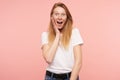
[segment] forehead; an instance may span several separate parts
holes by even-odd
[[[65,13],[66,13],[64,8],[63,8],[59,6],[55,8],[54,8],[53,12]]]

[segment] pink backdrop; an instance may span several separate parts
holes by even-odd
[[[40,39],[41,41],[41,32],[46,30],[49,22],[49,13],[54,2],[58,2],[55,0],[0,0],[0,80],[43,80],[45,72],[45,69],[47,65],[43,59],[41,54],[41,50],[40,48],[41,44]],[[82,46],[83,58],[83,64],[82,68],[80,72],[80,76],[81,80],[120,80],[120,76],[119,78],[120,72],[120,36],[119,38],[120,32],[120,0],[74,0],[68,1],[70,0],[64,0],[63,2],[68,6],[73,17],[74,21],[74,26],[78,27],[84,40],[84,45]],[[62,0],[57,0],[60,1],[62,1]]]

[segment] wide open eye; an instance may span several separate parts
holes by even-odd
[[[60,14],[58,13],[54,13],[55,16],[58,16]]]
[[[66,16],[66,14],[64,13],[60,14],[63,16]]]

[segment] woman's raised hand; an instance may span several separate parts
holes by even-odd
[[[53,20],[53,17],[51,17],[52,22],[54,30],[55,30],[57,36],[58,34],[60,37],[60,32],[57,27],[57,23],[56,25],[54,18]]]

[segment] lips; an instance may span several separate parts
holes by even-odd
[[[64,22],[60,21],[57,21],[57,24],[62,24]]]

